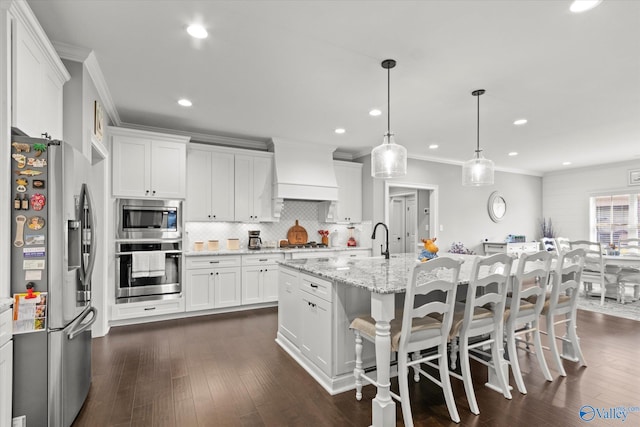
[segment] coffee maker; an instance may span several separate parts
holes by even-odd
[[[260,230],[249,230],[248,232],[249,236],[248,249],[255,250],[260,249],[262,244],[261,238],[259,237],[260,233]]]

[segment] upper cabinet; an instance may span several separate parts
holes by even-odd
[[[362,164],[358,163],[339,161],[334,161],[334,168],[338,189],[338,202],[324,202],[320,204],[319,211],[319,220],[322,222],[335,223],[354,223],[362,221]]]
[[[225,150],[217,150],[207,147],[195,148],[193,144],[189,148],[187,158],[187,196],[185,204],[185,217],[187,221],[234,221],[234,155]]]
[[[246,222],[262,222],[273,221],[272,210],[273,156],[269,153],[259,154],[243,155],[235,154],[235,220]]]
[[[12,72],[11,125],[19,129],[29,136],[38,138],[48,134],[53,139],[63,139],[63,86],[70,76],[30,9],[25,2],[12,2],[9,9],[12,20]]]
[[[112,161],[113,193],[114,197],[142,198],[185,199],[186,144],[190,138],[184,137],[129,129],[110,127],[108,131],[112,139]]]
[[[187,195],[185,211],[185,220],[190,221],[229,221],[258,222],[273,221],[272,212],[273,157],[272,153],[258,152],[253,153],[247,150],[241,150],[222,147],[213,147],[201,144],[190,144],[187,159]]]

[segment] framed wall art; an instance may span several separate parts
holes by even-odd
[[[94,136],[98,141],[102,142],[103,135],[104,121],[104,115],[102,107],[100,103],[96,100],[94,103],[94,128],[93,132]]]

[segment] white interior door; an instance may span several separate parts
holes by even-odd
[[[405,243],[405,248],[404,252],[409,253],[417,252],[417,244],[416,235],[418,222],[417,221],[417,199],[415,195],[406,197],[405,222],[405,226],[406,230],[405,235],[406,236]]]
[[[391,197],[390,202],[389,213],[390,217],[389,226],[389,249],[390,253],[403,253],[405,249],[405,200],[403,197]]]

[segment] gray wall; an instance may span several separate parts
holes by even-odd
[[[544,176],[542,188],[543,196],[543,210],[544,216],[551,219],[558,236],[566,237],[571,240],[590,239],[589,226],[589,198],[594,195],[605,193],[640,193],[640,186],[628,186],[628,170],[633,169],[640,169],[640,160],[632,161],[550,173]]]
[[[438,245],[441,251],[448,251],[451,243],[461,241],[468,248],[482,254],[482,240],[487,238],[493,241],[504,241],[508,234],[526,235],[527,241],[538,240],[540,236],[539,223],[542,216],[542,177],[496,171],[494,186],[473,188],[461,186],[461,166],[413,159],[408,160],[408,172],[405,177],[392,179],[389,181],[413,184],[426,184],[438,186],[439,197],[438,201],[439,223],[436,230],[429,234],[438,238]],[[370,155],[358,159],[363,165],[363,219],[372,220],[374,224],[378,221],[384,221],[384,180],[375,179],[370,176]],[[488,198],[493,191],[499,191],[504,197],[507,203],[507,212],[503,220],[499,223],[492,222],[488,215],[487,208]],[[375,242],[374,247],[378,247],[381,242]]]

